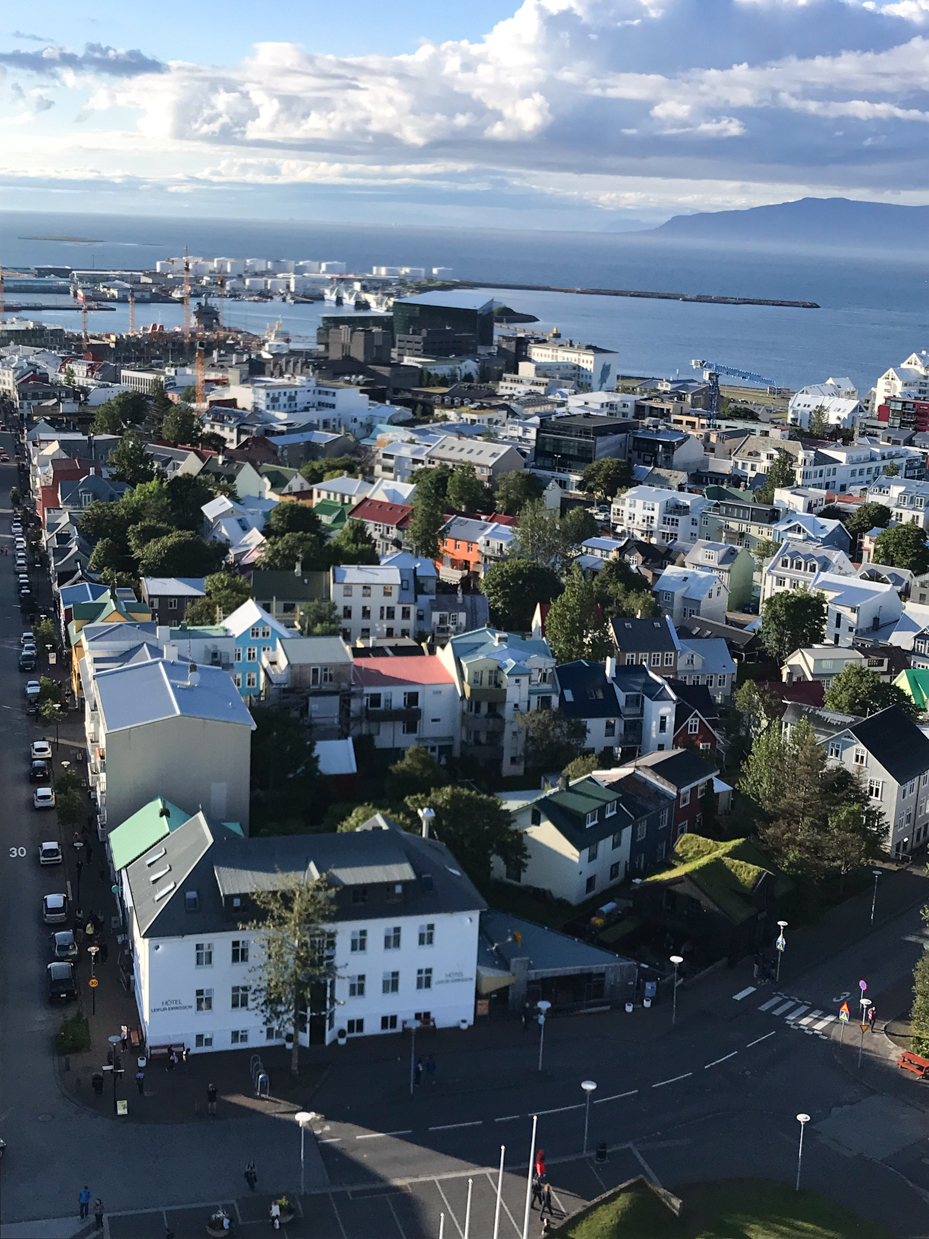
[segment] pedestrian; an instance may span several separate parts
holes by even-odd
[[[107,942],[104,938],[99,945],[99,951],[98,958],[100,963],[106,963],[108,956],[108,946]]]
[[[96,927],[92,918],[88,918],[85,928],[85,935],[88,940],[93,940],[96,932]]]
[[[124,1052],[128,1050],[129,1031],[127,1025],[121,1024],[120,1028],[121,1044],[121,1048]]]
[[[542,1200],[540,1212],[540,1217],[544,1217],[547,1212],[549,1217],[553,1217],[552,1196],[552,1192],[551,1185],[546,1181],[542,1186]]]
[[[281,1220],[281,1212],[279,1204],[276,1201],[272,1203],[270,1210],[270,1219],[274,1230],[280,1230]]]
[[[79,859],[77,859],[75,866],[77,877],[79,881],[83,866],[83,862]]]
[[[427,1057],[425,1065],[426,1078],[431,1085],[435,1085],[436,1079],[436,1064],[433,1054],[430,1053]]]
[[[139,1095],[144,1095],[144,1071],[140,1069],[137,1072],[135,1077]]]
[[[173,1071],[176,1067],[178,1063],[178,1056],[176,1050],[172,1049],[169,1054],[168,1061],[168,1070]]]
[[[80,1220],[86,1219],[88,1216],[90,1204],[93,1198],[89,1188],[86,1184],[79,1192]]]
[[[534,1173],[532,1177],[532,1185],[531,1208],[535,1208],[537,1200],[541,1209],[542,1197],[542,1183],[538,1174]]]
[[[183,1064],[186,1070],[190,1055],[190,1049],[185,1045],[181,1052],[181,1059]]]
[[[552,1222],[548,1217],[544,1217],[540,1220],[542,1221],[541,1235],[544,1236],[552,1233]]]
[[[414,1071],[414,1083],[417,1087],[422,1083],[423,1073],[423,1067],[422,1058],[416,1060]]]
[[[244,1175],[250,1191],[253,1192],[256,1190],[257,1178],[257,1173],[254,1161],[252,1160],[247,1164]]]
[[[104,1207],[102,1199],[96,1198],[94,1205],[94,1215],[97,1229],[103,1229]]]
[[[545,1156],[544,1149],[540,1148],[536,1153],[535,1164],[535,1172],[540,1178],[546,1175]]]
[[[215,1084],[210,1083],[207,1089],[208,1113],[214,1117],[217,1113],[217,1090]]]

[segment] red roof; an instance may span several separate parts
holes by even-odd
[[[777,681],[769,682],[765,685],[775,697],[784,703],[794,703],[814,707],[822,707],[826,688],[822,681],[812,680],[799,680],[789,684]]]
[[[400,527],[408,523],[414,508],[410,505],[390,503],[383,501],[365,499],[349,512],[349,518],[389,525]]]
[[[58,484],[46,487],[40,487],[39,494],[39,499],[37,507],[37,513],[43,525],[45,524],[45,515],[48,509],[60,507],[60,498]]]
[[[353,665],[356,682],[367,688],[375,689],[406,685],[454,683],[454,678],[436,654],[423,656],[400,656],[381,659],[364,660]]]

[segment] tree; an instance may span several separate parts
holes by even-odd
[[[568,717],[559,710],[548,710],[538,709],[519,714],[517,722],[526,731],[527,763],[534,768],[544,771],[561,770],[579,755],[587,740],[587,730],[583,720]]]
[[[296,1077],[299,1070],[299,1046],[300,1012],[328,1006],[328,983],[336,974],[334,959],[328,948],[328,926],[334,912],[334,891],[329,887],[325,875],[309,880],[304,875],[281,875],[275,890],[253,890],[250,898],[260,914],[255,921],[240,924],[240,928],[255,935],[256,958],[250,972],[254,979],[249,1000],[263,1013],[265,1025],[278,1029],[289,1028],[292,1033],[290,1072]]]
[[[546,635],[555,658],[562,663],[584,658],[600,661],[611,651],[612,644],[608,635],[598,600],[596,583],[586,579],[579,565],[574,564],[567,577],[564,592],[553,601],[546,622]]]
[[[482,512],[486,510],[489,493],[486,485],[477,478],[473,465],[463,464],[455,467],[449,480],[446,493],[447,505],[454,511]]]
[[[848,663],[832,681],[825,693],[824,708],[838,712],[866,717],[891,706],[897,706],[915,720],[921,718],[922,712],[913,700],[900,688],[892,684],[883,682],[878,675],[862,663]]]
[[[341,630],[341,624],[337,606],[330,600],[316,599],[299,608],[298,626],[301,633],[306,636],[338,636]]]
[[[115,539],[103,538],[96,543],[88,561],[88,568],[92,572],[100,575],[102,580],[107,583],[116,583],[117,578],[125,573],[134,573],[135,563],[132,557]]]
[[[763,606],[760,629],[760,635],[765,646],[774,657],[782,660],[795,650],[824,642],[827,610],[824,598],[819,592],[811,593],[805,586],[800,589],[780,592],[767,599]]]
[[[134,487],[140,483],[149,481],[155,478],[158,472],[155,462],[146,450],[146,444],[135,431],[128,431],[123,434],[122,440],[109,455],[108,464],[112,468],[114,478]]]
[[[478,588],[488,597],[492,621],[505,628],[524,632],[529,629],[536,604],[550,602],[562,591],[563,586],[558,576],[551,568],[521,558],[509,558],[492,563],[484,572]]]
[[[205,596],[189,603],[184,618],[187,625],[212,625],[220,622],[250,597],[250,588],[247,581],[232,571],[226,570],[208,575],[204,583]]]
[[[737,751],[733,756],[746,753],[751,747],[755,739],[780,715],[780,702],[768,689],[751,680],[746,680],[736,691],[727,726],[728,738]]]
[[[828,437],[830,426],[828,421],[825,407],[819,404],[811,413],[809,420],[807,431],[808,435],[812,438],[819,439],[823,439]]]
[[[924,949],[914,971],[913,986],[913,1004],[911,1010],[911,1049],[921,1055],[929,1054],[929,949]],[[921,914],[925,925],[929,923],[929,916],[925,907]]]
[[[63,706],[64,694],[63,686],[49,677],[40,674],[39,680],[40,690],[38,698],[38,703],[40,707],[46,703],[53,703],[59,707]]]
[[[197,446],[200,441],[202,424],[195,410],[186,404],[171,404],[171,408],[163,414],[160,437],[173,445]]]
[[[166,503],[170,522],[180,529],[199,530],[203,522],[202,507],[214,497],[214,493],[208,481],[201,475],[176,474],[164,485],[163,498]],[[160,518],[153,513],[153,519]]]
[[[590,775],[595,771],[602,768],[599,757],[594,754],[583,754],[567,764],[562,772],[570,781]]]
[[[356,830],[378,813],[392,816],[393,811],[387,808],[382,809],[370,803],[364,803],[357,805],[338,825],[336,830],[340,833],[348,833]]]
[[[128,533],[128,544],[132,554],[138,558],[148,543],[155,539],[170,536],[175,532],[170,525],[159,522],[143,521],[130,527]]]
[[[415,498],[430,498],[436,502],[438,506],[444,508],[447,501],[447,491],[452,472],[448,465],[441,464],[432,466],[425,466],[412,471],[409,481],[416,485]]]
[[[580,489],[604,500],[612,500],[619,490],[630,487],[633,483],[633,473],[631,463],[626,459],[606,457],[587,464],[581,478]]]
[[[502,475],[497,483],[494,499],[495,511],[512,516],[518,514],[526,503],[541,499],[546,485],[541,478],[527,470],[514,470]]]
[[[560,576],[565,572],[575,553],[575,545],[567,535],[558,512],[549,508],[541,501],[525,503],[520,515],[520,520],[513,542],[513,555],[550,568]]]
[[[391,802],[401,802],[410,796],[426,794],[433,790],[447,785],[449,780],[445,771],[427,749],[417,746],[411,746],[399,761],[389,767],[385,786],[386,794]]]
[[[791,749],[790,743],[778,726],[763,726],[754,737],[749,754],[743,765],[739,785],[740,790],[755,801],[764,809],[775,806],[783,800]]]
[[[751,552],[756,561],[758,567],[775,555],[782,543],[774,539],[760,539],[753,548]]]
[[[631,568],[621,559],[608,560],[595,576],[595,587],[605,617],[637,616],[647,618],[660,616],[660,609],[646,578]]]
[[[363,521],[350,518],[329,544],[333,564],[377,565],[381,562],[374,543]]]
[[[68,786],[64,790],[56,789],[56,809],[61,826],[73,828],[86,821],[87,807],[83,797],[79,791]]]
[[[167,397],[163,381],[158,381],[153,388],[147,424],[150,428],[154,438],[160,438],[164,419],[170,413],[174,410],[176,404]]]
[[[561,524],[562,532],[569,546],[574,547],[578,546],[590,538],[598,536],[600,528],[596,520],[588,510],[583,508],[572,508],[562,519]]]
[[[308,504],[287,501],[278,503],[268,514],[262,531],[267,540],[290,534],[310,534],[321,537],[321,524],[318,516]]]
[[[128,532],[131,525],[137,522],[138,518],[136,505],[125,497],[116,502],[93,501],[78,515],[78,525],[82,533],[92,539],[108,538],[128,547]]]
[[[925,531],[915,524],[900,524],[885,529],[875,538],[873,562],[887,566],[907,569],[920,576],[929,569],[929,548]]]
[[[884,468],[883,472],[884,476],[896,476],[900,474],[899,466],[895,461],[891,460]]]
[[[143,576],[188,577],[203,577],[216,571],[226,555],[226,547],[218,543],[208,543],[191,531],[181,530],[165,536],[155,538],[142,547],[138,556],[139,571]]]
[[[513,828],[509,813],[498,798],[452,784],[423,794],[406,797],[406,805],[415,812],[428,806],[436,813],[431,827],[433,835],[447,846],[462,868],[475,883],[486,886],[491,874],[492,857],[497,857],[510,869],[524,869],[527,857],[525,844],[520,832]]]
[[[127,426],[140,424],[146,415],[148,406],[144,396],[134,392],[122,392],[97,407],[91,428],[93,434],[121,434]]]
[[[260,563],[263,568],[286,571],[293,570],[300,561],[303,570],[327,570],[330,564],[330,557],[327,547],[320,538],[310,533],[300,533],[294,532],[284,534],[267,541],[262,549]]]
[[[845,521],[845,526],[848,532],[856,538],[874,528],[886,528],[892,517],[892,512],[890,508],[883,504],[875,502],[865,502],[858,506]],[[824,509],[819,515],[823,517],[826,510]]]
[[[419,482],[413,504],[413,511],[408,528],[408,534],[411,546],[415,554],[436,560],[439,556],[439,535],[446,522],[443,505],[433,496],[426,492],[421,495]]]
[[[758,503],[772,503],[775,489],[796,486],[796,462],[794,456],[782,449],[778,449],[774,459],[767,471],[764,486],[755,493]]]
[[[300,474],[306,480],[315,485],[330,477],[343,476],[360,477],[362,470],[362,462],[358,457],[350,456],[341,456],[315,461],[307,461],[300,468]]]
[[[21,495],[18,487],[12,487],[10,490],[10,503],[12,508],[19,508],[21,501]]]

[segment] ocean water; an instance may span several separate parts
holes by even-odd
[[[452,267],[456,278],[565,286],[611,287],[817,301],[819,310],[717,305],[541,292],[493,292],[514,309],[536,315],[543,329],[559,328],[565,338],[588,341],[617,350],[624,374],[690,376],[692,357],[753,370],[792,388],[846,374],[864,392],[888,366],[899,364],[911,351],[926,347],[929,310],[929,253],[865,252],[693,244],[640,234],[513,232],[244,221],[0,212],[0,262],[7,271],[51,262],[78,267],[149,267],[188,248],[193,256],[340,259],[359,272],[378,264]],[[279,317],[292,332],[313,336],[320,316],[330,306],[228,302],[225,321],[258,332]],[[181,323],[180,305],[136,306],[137,324],[155,320],[170,328]],[[128,323],[127,306],[90,316],[94,330],[124,330]],[[77,314],[45,311],[35,317],[78,325]]]

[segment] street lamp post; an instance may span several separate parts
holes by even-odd
[[[430,838],[430,828],[436,816],[434,810],[427,806],[417,811],[422,823],[422,838]]]
[[[91,958],[91,982],[96,981],[95,973],[95,969],[97,957],[100,948],[96,945],[93,945],[88,948],[88,952]],[[96,1012],[96,984],[91,984],[92,998],[92,1015],[95,1016]]]
[[[493,1239],[499,1239],[500,1220],[505,1152],[505,1145],[501,1145],[500,1152],[500,1161],[496,1194],[493,1235]]]
[[[301,1195],[305,1195],[305,1130],[307,1125],[312,1121],[315,1116],[314,1112],[298,1111],[294,1117],[300,1128],[300,1191]]]
[[[542,1072],[543,1061],[544,1039],[544,1030],[547,1013],[551,1007],[551,1002],[543,999],[538,1001],[537,1006],[539,1013],[538,1020],[540,1027],[540,1037],[538,1067],[539,1072]]]
[[[410,1026],[412,1035],[411,1040],[410,1075],[410,1099],[412,1100],[414,1096],[415,1084],[415,1037],[416,1031],[421,1025],[419,1021],[414,1020],[412,1021],[404,1021],[404,1027]]]
[[[533,1121],[527,1179],[524,1216],[522,1234],[522,1239],[528,1239],[529,1224],[531,1209],[535,1153],[538,1115],[532,1115]]]
[[[587,1156],[589,1126],[589,1119],[591,1099],[592,1092],[596,1090],[597,1084],[590,1079],[582,1081],[581,1086],[585,1093],[586,1099],[583,1151],[583,1157]]]
[[[802,1113],[796,1116],[797,1120],[800,1124],[800,1132],[798,1154],[798,1160],[795,1190],[799,1192],[800,1188],[804,1130],[806,1123],[810,1121],[810,1115]]]
[[[469,1239],[470,1231],[470,1222],[473,1182],[473,1180],[469,1178],[468,1183],[468,1188],[464,1226],[464,1232],[463,1239]]]
[[[779,983],[781,962],[786,946],[784,931],[788,924],[784,919],[777,922],[780,932],[776,944],[776,948],[778,955],[776,975],[776,983]]]
[[[120,1067],[119,1048],[123,1039],[120,1034],[114,1034],[108,1037],[108,1041],[112,1048],[113,1062],[110,1068],[112,1073],[113,1085],[113,1103],[114,1113],[117,1113],[117,1076],[122,1074],[122,1068]]]
[[[883,871],[878,869],[873,869],[874,883],[870,916],[870,923],[873,928],[876,906],[876,900],[879,880],[882,875]]]
[[[676,1022],[676,1009],[678,978],[678,967],[684,962],[682,956],[678,955],[672,955],[669,960],[674,966],[674,974],[672,1004],[672,1027]]]

